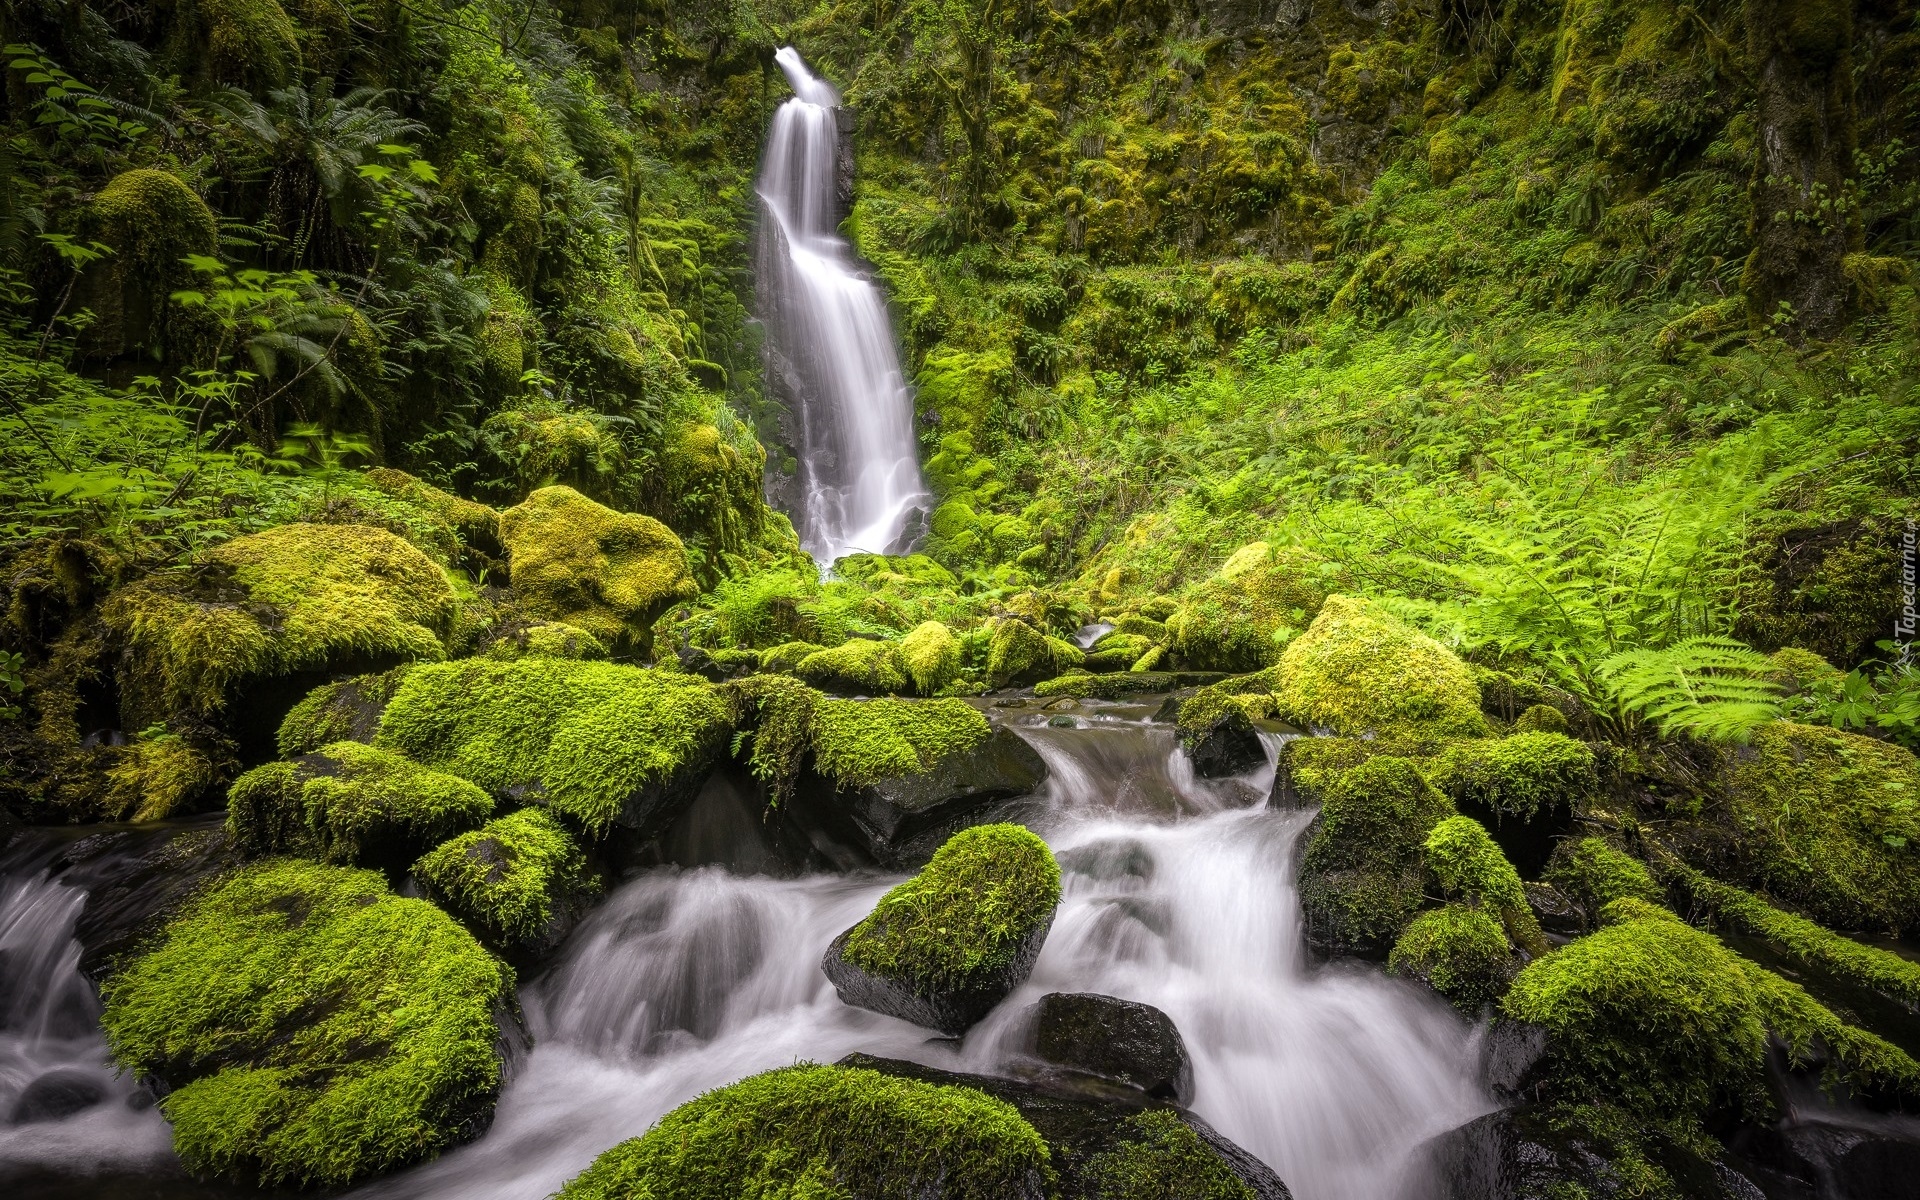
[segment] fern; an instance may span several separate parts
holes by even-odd
[[[1746,742],[1755,728],[1780,716],[1783,692],[1767,677],[1777,670],[1771,659],[1732,639],[1708,636],[1688,638],[1663,649],[1638,649],[1610,656],[1599,664],[1598,674],[1621,709],[1644,718],[1666,736],[1687,735],[1709,741]]]

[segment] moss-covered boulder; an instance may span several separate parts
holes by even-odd
[[[1451,651],[1368,600],[1343,596],[1329,596],[1311,626],[1281,654],[1274,691],[1279,715],[1295,723],[1353,736],[1370,733],[1384,737],[1439,739],[1486,736],[1489,729],[1480,709],[1480,692],[1466,665]]]
[[[1545,873],[1545,881],[1578,907],[1586,929],[1597,928],[1599,915],[1606,906],[1617,900],[1632,899],[1655,905],[1665,904],[1665,893],[1642,862],[1597,837],[1589,837],[1563,843],[1556,849]]]
[[[410,667],[404,665],[387,672],[351,677],[326,683],[312,690],[288,711],[277,732],[276,741],[280,757],[291,758],[316,751],[324,745],[340,741],[372,742],[377,732],[381,714]]]
[[[1305,797],[1322,805],[1305,833],[1299,868],[1299,893],[1309,941],[1321,953],[1384,955],[1425,898],[1424,842],[1435,825],[1453,813],[1451,803],[1428,783],[1413,762],[1395,756],[1374,756],[1346,769],[1295,770]]]
[[[177,733],[163,732],[141,734],[120,752],[106,773],[107,789],[100,808],[111,819],[144,822],[179,816],[217,804],[218,782],[232,766]]]
[[[493,811],[494,799],[468,780],[417,765],[400,755],[357,742],[343,740],[292,761],[269,763],[238,778],[229,790],[228,825],[242,851],[257,855],[291,853],[331,862],[401,869],[427,847],[457,832],[480,825]]]
[[[612,510],[563,485],[535,490],[523,503],[500,514],[500,538],[508,553],[512,586],[530,614],[583,629],[616,654],[645,653],[650,649],[652,624],[671,603],[694,596],[696,590],[684,546],[671,530],[649,516]]]
[[[191,1172],[259,1184],[344,1186],[422,1159],[485,1130],[503,1077],[499,1046],[515,1037],[512,973],[449,917],[425,901],[394,897],[375,872],[282,860],[242,870],[195,899],[165,929],[154,948],[105,984],[102,1026],[119,1065],[165,1085],[160,1108],[173,1127],[174,1148]]]
[[[1177,705],[1176,727],[1180,748],[1200,778],[1222,778],[1250,771],[1266,762],[1266,753],[1252,722],[1253,708],[1225,684],[1203,687]]]
[[[608,649],[595,637],[584,629],[558,621],[537,621],[523,624],[517,623],[501,631],[487,644],[483,652],[489,659],[508,660],[525,657],[558,658],[584,660],[603,660],[609,657]]]
[[[947,841],[918,875],[890,890],[866,918],[834,939],[822,966],[843,1001],[952,1034],[962,1034],[1027,978],[1047,936],[1060,895],[1060,871],[1044,841],[1019,825],[999,824],[967,828]]]
[[[1197,669],[1249,672],[1275,665],[1289,641],[1315,618],[1327,596],[1324,562],[1305,550],[1255,542],[1237,550],[1214,576],[1190,589],[1182,605],[1165,622],[1168,645],[1187,665]]]
[[[556,948],[601,889],[577,840],[552,813],[533,807],[500,817],[477,829],[456,836],[427,852],[413,865],[412,873],[428,896],[462,920],[492,946],[517,957],[533,957]]]
[[[415,547],[386,530],[356,525],[289,524],[238,538],[201,552],[187,569],[156,572],[110,596],[102,617],[126,647],[119,676],[124,727],[139,729],[179,712],[211,714],[226,708],[239,690],[250,688],[247,710],[235,718],[269,720],[268,738],[286,709],[274,706],[257,685],[266,679],[313,680],[318,676],[446,657],[443,641],[456,613],[456,595],[445,573]]]
[[[611,663],[525,657],[507,662],[478,659],[420,666],[409,672],[382,714],[377,744],[468,780],[502,797],[543,804],[596,837],[616,826],[645,835],[659,829],[682,809],[726,746],[731,724],[728,707],[713,686],[694,676]]]
[[[641,1200],[653,1197],[847,1197],[938,1196],[955,1200],[1045,1200],[1054,1193],[1047,1145],[1013,1106],[971,1088],[936,1085],[855,1068],[801,1064],[759,1074],[708,1093],[673,1110],[645,1134],[611,1148],[558,1193],[559,1200]]]
[[[1469,817],[1458,814],[1439,821],[1428,834],[1423,844],[1427,866],[1443,893],[1494,914],[1514,944],[1535,957],[1549,949],[1516,870],[1480,823]]]
[[[1036,682],[1056,675],[1069,668],[1083,665],[1085,655],[1079,648],[1066,641],[1043,633],[1032,625],[1016,617],[1002,617],[992,622],[988,637],[988,681],[994,687]]]
[[[93,311],[95,322],[82,333],[83,343],[96,355],[107,359],[144,350],[151,357],[184,361],[211,350],[216,330],[204,314],[169,302],[170,293],[196,285],[185,258],[216,255],[219,241],[217,219],[205,202],[179,175],[145,166],[117,174],[96,195],[87,213],[93,236],[113,253],[88,269],[78,284],[81,305]]]
[[[950,686],[959,676],[961,669],[961,641],[949,627],[938,621],[926,621],[917,626],[901,639],[898,647],[901,661],[917,693],[924,696],[935,695]]]
[[[1457,904],[1421,913],[1408,924],[1395,942],[1388,959],[1388,969],[1395,974],[1424,983],[1463,1011],[1475,1015],[1485,1006],[1499,1001],[1520,966],[1500,922],[1483,909]]]
[[[1911,933],[1920,930],[1920,759],[1898,746],[1830,728],[1777,722],[1760,727],[1749,746],[1731,752],[1725,772],[1726,816],[1738,848],[1735,869],[1752,884],[1835,928]]]
[[[801,659],[793,668],[795,674],[814,686],[834,691],[877,696],[901,693],[910,690],[910,679],[896,642],[855,638],[836,647],[817,651]]]
[[[1429,781],[1458,804],[1499,815],[1529,819],[1542,813],[1567,812],[1599,786],[1592,749],[1560,732],[1519,732],[1504,738],[1463,740],[1449,745],[1425,767]]]

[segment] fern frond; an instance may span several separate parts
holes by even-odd
[[[1639,649],[1610,656],[1599,664],[1598,673],[1611,696],[1623,710],[1640,715],[1667,736],[1686,734],[1703,740],[1745,742],[1755,728],[1780,716],[1781,689],[1768,676],[1774,669],[1770,659],[1737,641],[1719,637],[1693,637],[1662,649]]]

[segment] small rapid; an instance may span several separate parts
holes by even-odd
[[[760,313],[768,332],[772,381],[793,410],[800,511],[793,514],[803,546],[824,568],[848,552],[901,553],[909,547],[930,501],[912,436],[912,406],[884,299],[859,269],[849,243],[839,235],[836,193],[840,161],[839,98],[832,85],[812,74],[792,46],[775,55],[796,95],[780,106],[772,122],[757,190],[763,210],[757,279]]]

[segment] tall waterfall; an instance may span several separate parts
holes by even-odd
[[[861,271],[846,240],[837,234],[838,95],[829,83],[812,75],[796,50],[785,46],[775,56],[796,94],[777,110],[769,137],[758,192],[764,208],[758,287],[772,357],[781,366],[772,373],[793,410],[800,489],[797,523],[803,546],[824,566],[848,552],[903,552],[917,531],[915,517],[925,512],[929,496],[915,453],[911,404],[883,297]]]

